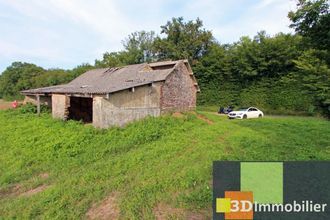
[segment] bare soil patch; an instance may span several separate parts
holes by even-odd
[[[45,179],[49,178],[49,174],[47,173],[43,173],[39,174],[39,176],[41,179]]]
[[[112,219],[110,220],[115,220],[119,218],[120,211],[118,206],[117,203],[118,193],[114,192],[115,193],[112,193],[105,199],[99,204],[94,204],[89,210],[86,214],[87,218],[93,220],[91,219],[105,220]]]
[[[43,191],[49,187],[49,185],[44,184],[33,189],[31,189],[27,191],[26,192],[22,183],[18,183],[16,184],[11,186],[11,187],[4,189],[0,189],[0,199],[1,197],[16,196],[31,196],[35,194]],[[49,178],[49,174],[47,173],[42,173],[38,175],[38,178],[45,179]],[[31,179],[27,181],[31,181]]]
[[[170,218],[183,218],[185,213],[183,209],[175,208],[172,207],[166,204],[160,203],[154,208],[154,214],[157,220],[166,220]]]
[[[173,117],[178,118],[183,118],[184,116],[182,113],[178,112],[174,112],[172,115]]]
[[[197,117],[202,120],[209,124],[210,125],[215,123],[209,119],[205,116],[200,114],[197,114]]]
[[[12,101],[6,101],[2,99],[0,99],[0,110],[3,110],[12,108]],[[18,101],[18,105],[22,105],[23,103],[23,101]]]
[[[11,108],[11,102],[3,101],[5,100],[0,99],[0,110],[8,109]]]
[[[45,185],[41,185],[33,189],[31,189],[27,191],[20,194],[19,196],[28,197],[34,195],[43,191],[50,187],[51,186],[47,185],[43,184]]]
[[[21,191],[22,189],[22,185],[20,184],[16,184],[14,185],[8,189],[1,189],[0,192],[0,198],[4,198],[5,197],[18,195]]]
[[[168,205],[163,203],[159,203],[154,209],[153,211],[154,211],[155,218],[158,220],[177,219],[181,219],[198,220],[210,219],[210,216],[206,213],[208,212],[202,213],[194,212],[181,208],[174,208]]]

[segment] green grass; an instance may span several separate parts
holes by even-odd
[[[209,105],[207,106],[197,106],[197,110],[200,111],[214,112],[218,112],[220,107],[221,106]]]
[[[176,118],[169,116],[148,119],[131,124],[123,128],[114,128],[106,130],[98,130],[89,125],[84,125],[74,121],[65,122],[54,120],[47,114],[37,117],[31,114],[21,114],[18,110],[0,111],[0,218],[9,218],[70,219],[83,218],[92,204],[99,202],[112,192],[116,192],[120,195],[117,201],[120,209],[120,217],[124,219],[154,219],[153,208],[162,202],[173,207],[191,210],[197,212],[211,209],[212,160],[282,161],[280,160],[330,160],[330,127],[328,121],[316,118],[298,117],[282,117],[245,120],[231,120],[208,112],[199,112],[215,123],[209,124],[192,114],[185,114],[183,118]],[[5,194],[9,189],[18,184],[24,189],[30,189],[43,184],[51,186],[44,191],[29,197],[25,197]],[[48,173],[50,178],[44,179],[37,176],[42,173]]]

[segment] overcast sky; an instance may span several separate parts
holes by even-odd
[[[288,27],[289,23],[287,16],[288,11],[295,9],[295,0],[148,0],[35,0],[0,0],[0,73],[14,61],[21,61],[34,63],[45,68],[72,68],[82,63],[89,63],[93,64],[95,59],[101,58],[102,54],[107,51],[117,51],[122,49],[121,41],[132,32],[142,30],[153,30],[158,34],[161,26],[173,17],[183,16],[185,20],[194,20],[198,17],[203,21],[206,29],[211,30],[218,41],[222,43],[230,43],[238,40],[242,35],[254,36],[259,30],[264,30],[271,35],[280,32],[292,32]]]

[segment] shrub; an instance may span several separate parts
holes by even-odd
[[[27,113],[33,114],[37,113],[37,106],[34,105],[30,103],[28,103],[24,105],[22,105],[17,109],[21,112],[20,113],[26,114]],[[43,113],[50,113],[51,110],[50,110],[49,106],[41,104],[40,107],[40,112]]]

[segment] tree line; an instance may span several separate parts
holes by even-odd
[[[182,17],[173,18],[160,28],[161,35],[156,35],[154,31],[141,31],[132,33],[122,41],[123,50],[118,52],[106,52],[100,60],[96,60],[93,65],[83,64],[71,70],[53,69],[44,69],[33,64],[19,62],[15,62],[0,75],[0,97],[6,99],[20,98],[19,91],[26,89],[59,84],[68,82],[88,70],[93,68],[122,66],[132,64],[165,60],[188,59],[198,80],[202,92],[198,96],[198,105],[233,106],[256,106],[270,113],[297,114],[297,113],[314,115],[319,113],[330,117],[330,28],[329,4],[327,0],[297,0],[297,10],[289,12],[288,16],[291,21],[290,27],[294,30],[294,34],[279,33],[270,37],[265,31],[261,31],[252,38],[244,36],[237,42],[230,44],[221,44],[214,37],[211,31],[205,29],[202,21],[198,18],[193,21],[185,21]]]

